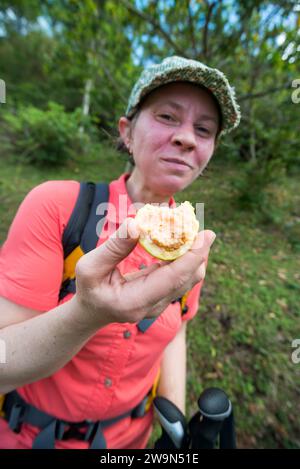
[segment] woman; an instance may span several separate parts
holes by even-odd
[[[185,412],[186,324],[196,313],[210,247],[216,235],[207,229],[198,235],[191,250],[172,263],[159,263],[138,244],[138,229],[129,212],[136,203],[174,203],[173,195],[187,187],[201,174],[212,156],[219,137],[239,125],[240,115],[233,90],[222,73],[199,62],[177,57],[170,57],[144,71],[132,90],[126,113],[119,121],[120,136],[134,163],[133,171],[110,183],[109,208],[97,247],[79,260],[76,269],[76,294],[68,294],[58,305],[57,298],[62,276],[63,262],[61,238],[78,196],[79,183],[75,181],[49,181],[38,186],[29,193],[19,208],[1,252],[0,273],[1,338],[6,345],[6,363],[0,367],[0,393],[9,393],[17,388],[17,393],[8,394],[4,404],[5,418],[0,419],[0,445],[4,448],[30,448],[49,447],[49,442],[59,448],[145,448],[151,432],[153,415],[149,390],[158,382],[157,394],[168,398]],[[188,291],[187,312],[182,316],[177,299]],[[144,318],[157,318],[145,332],[137,327]]]

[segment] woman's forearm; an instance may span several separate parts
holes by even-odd
[[[20,323],[8,326],[0,330],[0,338],[2,347],[5,351],[5,360],[0,362],[0,393],[6,393],[18,387],[49,376],[61,368],[77,353],[97,330],[84,322],[84,315],[79,311],[75,295],[70,301],[66,302],[47,312]]]
[[[186,395],[186,323],[184,322],[180,330],[173,340],[168,345],[164,352],[161,367],[161,374],[157,394],[171,400],[185,415]]]

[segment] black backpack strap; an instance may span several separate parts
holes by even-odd
[[[105,183],[98,183],[95,187],[94,197],[90,208],[88,217],[82,233],[80,244],[82,250],[85,254],[95,248],[103,226],[108,209],[109,191],[109,185]]]
[[[152,324],[159,318],[157,317],[155,318],[146,318],[140,321],[137,325],[138,328],[140,332],[145,333]],[[177,298],[177,299],[172,301],[171,303],[173,304],[177,302],[179,302],[181,309],[181,316],[182,316],[188,312],[188,307],[186,304],[186,294],[185,296]]]
[[[84,254],[95,248],[107,213],[107,203],[109,199],[109,185],[106,183],[81,182],[79,194],[74,208],[67,225],[64,231],[62,241],[65,260],[79,245]],[[62,300],[67,294],[76,292],[76,283],[75,278],[67,278],[62,284],[59,295],[59,300]]]
[[[68,256],[80,243],[83,231],[88,219],[91,208],[94,198],[95,188],[95,184],[92,182],[81,182],[80,187],[79,194],[74,208],[70,218],[66,227],[64,231],[62,241],[64,253],[64,258],[68,257]]]
[[[146,318],[140,321],[137,325],[138,328],[140,332],[145,333],[148,329],[148,328],[152,326],[152,325],[158,318],[156,317],[154,318]]]
[[[106,442],[103,433],[104,429],[127,417],[137,418],[145,415],[147,411],[144,402],[148,397],[150,393],[135,407],[126,412],[115,417],[99,421],[85,420],[78,422],[70,422],[60,419],[53,415],[47,413],[28,403],[19,395],[17,391],[12,391],[5,395],[3,410],[4,410],[4,417],[8,423],[11,430],[16,433],[21,433],[23,424],[26,423],[38,428],[40,430],[33,442],[32,449],[54,449],[56,440],[63,441],[73,439],[90,442],[89,449],[106,449]],[[85,432],[79,431],[84,429]]]

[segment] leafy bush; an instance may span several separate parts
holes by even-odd
[[[44,110],[39,109],[33,106],[20,107],[15,113],[8,112],[3,115],[3,128],[5,132],[4,139],[4,147],[23,161],[34,164],[62,165],[69,159],[79,153],[84,153],[88,148],[90,141],[90,135],[86,132],[79,132],[80,125],[85,125],[85,128],[91,129],[91,124],[89,121],[83,122],[81,112],[79,108],[72,112],[65,112],[63,106],[53,102],[48,102],[48,109]]]
[[[286,171],[284,163],[278,159],[266,160],[248,163],[243,174],[232,183],[237,192],[236,199],[239,209],[259,212],[262,216],[262,221],[273,223],[281,223],[281,211],[285,211],[285,206],[280,201],[276,200],[277,197],[272,190],[272,184],[279,184]]]
[[[285,228],[287,235],[288,240],[295,252],[300,253],[300,220],[298,217],[298,219],[288,222],[285,226]]]

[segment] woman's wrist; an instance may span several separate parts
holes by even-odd
[[[80,301],[76,293],[68,303],[69,303],[68,319],[70,320],[70,324],[72,329],[76,333],[82,336],[90,336],[97,332],[101,328],[109,324],[104,318],[101,314],[93,312],[92,315],[88,310],[88,306]]]

